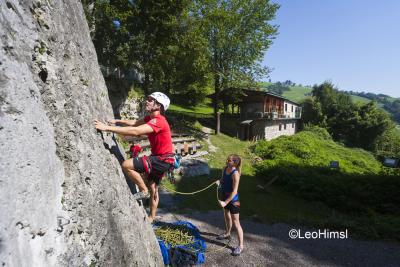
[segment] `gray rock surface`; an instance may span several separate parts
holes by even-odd
[[[152,228],[145,220],[145,210],[132,200],[131,193],[119,165],[122,156],[110,135],[101,136],[94,128],[93,119],[98,118],[102,120],[112,118],[113,114],[106,87],[98,65],[96,56],[80,1],[74,0],[36,0],[16,1],[0,1],[0,144],[2,150],[0,154],[0,266],[162,266],[162,259]]]
[[[201,159],[192,159],[188,158],[190,159],[182,159],[181,162],[181,167],[176,170],[183,176],[181,177],[191,177],[205,175],[209,175],[210,171],[207,160]]]

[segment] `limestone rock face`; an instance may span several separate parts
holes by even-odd
[[[180,172],[183,177],[191,177],[204,175],[208,175],[210,174],[210,170],[207,161],[203,159],[183,159],[181,162],[181,166],[178,170],[179,174]]]
[[[93,119],[105,120],[112,118],[113,114],[106,87],[97,62],[97,58],[89,33],[80,0],[1,0],[0,5],[0,232],[0,266],[162,266],[162,258],[150,224],[144,221],[146,215],[142,207],[132,200],[130,191],[116,156],[119,150],[111,135],[102,135],[94,129]]]

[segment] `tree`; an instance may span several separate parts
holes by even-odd
[[[393,127],[393,128],[388,129],[374,141],[374,150],[375,154],[379,157],[385,157],[400,158],[400,130]]]
[[[398,99],[391,102],[389,102],[384,105],[385,110],[386,110],[392,114],[392,118],[399,123],[400,123],[400,99]]]
[[[393,125],[387,113],[377,107],[375,101],[362,105],[353,103],[350,96],[346,93],[340,92],[329,82],[324,82],[323,84],[314,86],[312,92],[312,99],[305,101],[303,105],[303,122],[309,123],[327,128],[334,140],[342,142],[348,145],[360,147],[372,151],[374,148],[374,143],[384,132],[393,127]]]
[[[152,0],[154,1],[138,0],[132,2],[137,10],[137,14],[129,19],[130,28],[132,29],[131,48],[129,56],[137,62],[134,66],[144,76],[142,86],[146,95],[151,90],[162,90],[165,86],[169,86],[170,82],[168,74],[174,66],[176,55],[179,50],[178,43],[182,34],[181,27],[181,19],[190,2],[188,0],[176,1]],[[171,88],[166,88],[167,91]]]
[[[358,115],[354,125],[358,126],[353,131],[357,134],[355,138],[350,134],[350,141],[365,149],[372,151],[374,146],[374,143],[378,137],[382,135],[386,131],[394,127],[393,123],[390,118],[388,114],[381,109],[378,108],[375,101],[373,101],[366,104],[359,106],[357,113]]]
[[[326,115],[324,115],[321,106],[320,102],[316,101],[312,98],[308,98],[303,102],[302,107],[302,122],[307,125],[310,124],[310,125],[314,125],[326,128],[327,127],[326,120]]]
[[[218,106],[222,89],[245,84],[252,84],[256,77],[267,74],[268,69],[260,67],[260,61],[271,44],[273,39],[277,32],[277,27],[268,23],[274,18],[279,5],[271,3],[267,0],[197,0],[192,14],[197,17],[202,24],[204,38],[207,40],[208,60],[209,68],[213,78],[215,96],[214,103],[214,109],[215,117],[218,110]]]
[[[207,93],[203,90],[206,84],[208,76],[206,41],[199,32],[199,25],[190,14],[190,10],[193,4],[190,0],[170,1],[157,0],[149,1],[139,0],[135,1],[117,0],[106,1],[102,0],[85,0],[83,3],[88,20],[94,30],[92,36],[100,64],[107,67],[117,68],[123,72],[134,70],[142,76],[141,86],[145,94],[155,90],[194,96],[190,98],[192,103],[203,99]]]
[[[95,0],[91,1],[85,1],[83,2],[88,20],[89,27],[95,29],[91,33],[93,42],[97,53],[99,63],[104,66],[113,68],[118,67],[120,70],[125,71],[132,67],[133,62],[129,58],[130,45],[129,44],[132,34],[129,27],[128,20],[137,13],[136,7],[124,0],[114,0],[110,1]]]

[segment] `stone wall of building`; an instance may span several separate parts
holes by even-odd
[[[264,136],[266,140],[270,140],[278,137],[282,135],[292,135],[296,133],[297,131],[297,121],[299,120],[292,119],[294,120],[288,119],[284,119],[286,120],[272,120],[266,121],[265,126],[265,136]]]

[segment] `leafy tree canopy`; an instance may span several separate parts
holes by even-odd
[[[374,141],[386,131],[393,128],[393,124],[389,116],[383,110],[379,109],[374,101],[363,105],[353,103],[349,95],[339,91],[329,81],[313,87],[312,98],[303,102],[303,122],[311,124],[326,127],[334,139],[348,145],[360,147],[370,150],[374,150]]]
[[[195,2],[195,8],[192,14],[200,21],[203,36],[207,41],[208,60],[209,68],[214,80],[215,99],[214,108],[216,113],[219,100],[219,94],[221,90],[231,87],[247,86],[254,84],[255,77],[267,74],[268,70],[261,67],[260,61],[263,57],[264,53],[269,47],[277,32],[277,27],[268,23],[274,18],[279,5],[271,3],[267,0],[199,0]]]

